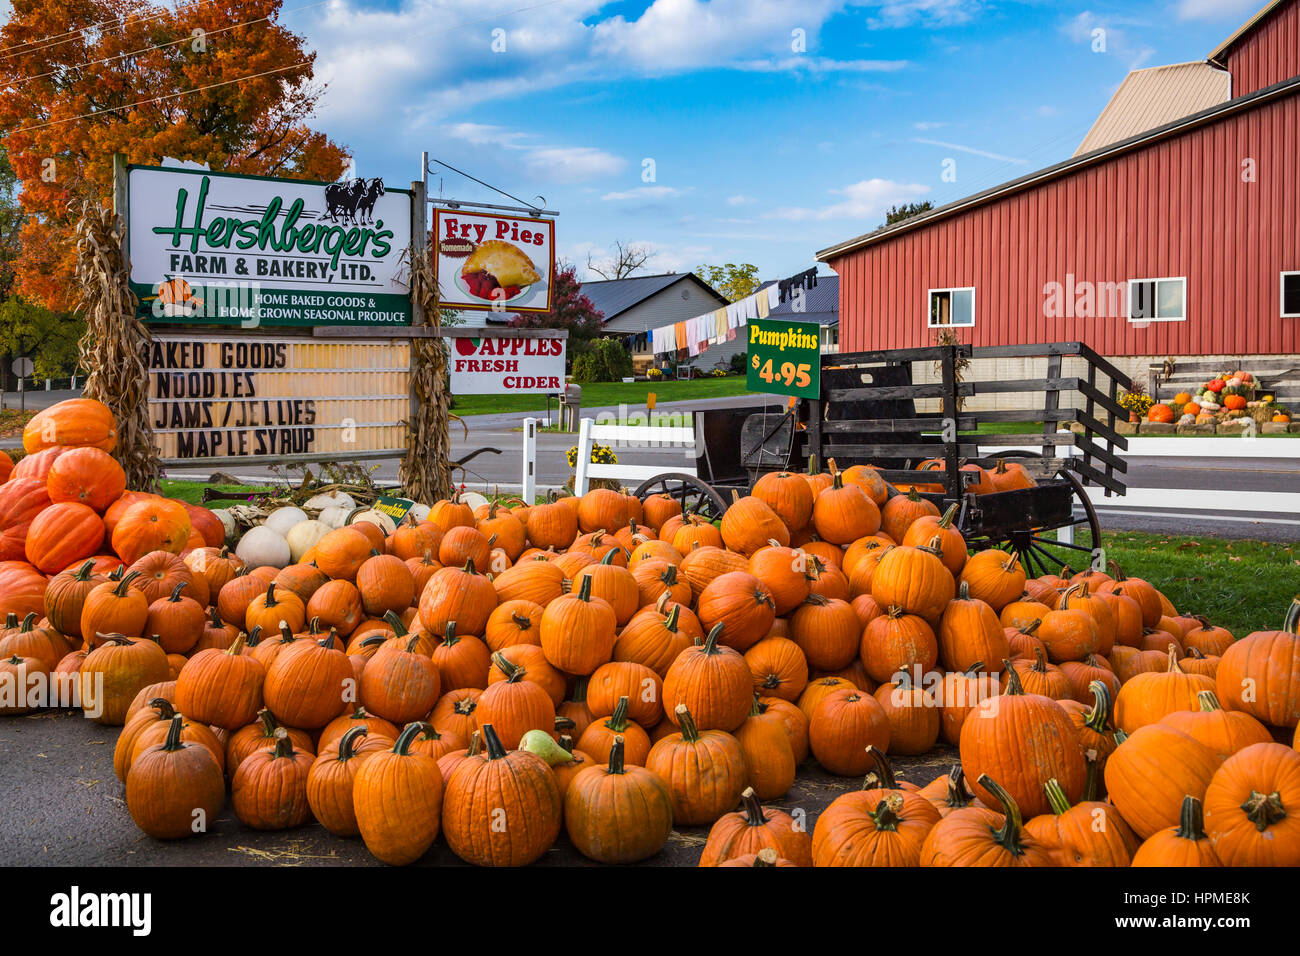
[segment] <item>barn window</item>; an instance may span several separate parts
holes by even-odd
[[[1130,322],[1169,321],[1181,321],[1186,319],[1186,279],[1180,278],[1137,279],[1128,281],[1129,303],[1128,318]]]
[[[940,289],[929,290],[929,303],[928,324],[930,328],[952,326],[975,326],[975,287]]]
[[[1283,317],[1300,317],[1300,272],[1283,272],[1281,276],[1281,313]]]

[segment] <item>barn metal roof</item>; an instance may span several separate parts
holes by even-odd
[[[1207,58],[1208,62],[1222,66],[1226,64],[1224,59],[1233,46],[1249,34],[1278,7],[1294,0],[1271,0],[1251,18],[1244,23],[1231,35],[1220,44]]]
[[[1075,152],[1076,157],[1226,102],[1231,96],[1231,76],[1228,72],[1201,61],[1134,70],[1128,74]]]

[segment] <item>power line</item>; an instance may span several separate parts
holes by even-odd
[[[296,69],[311,64],[312,60],[305,60],[294,64],[261,72],[250,76],[240,77],[204,86],[151,98],[84,114],[17,129],[12,133],[19,133],[36,130],[79,120],[127,110],[135,107],[159,102],[236,83],[243,82],[274,74]]]
[[[31,53],[72,42],[82,35],[106,26],[111,29],[113,25],[124,27],[133,15],[128,14],[103,21],[60,34],[55,34],[35,40],[0,48],[0,54],[12,50],[19,50],[0,57],[0,61],[7,60],[24,54]],[[143,23],[176,12],[166,7],[152,14],[134,17],[136,22]],[[196,5],[213,0],[195,0]],[[55,42],[44,43],[47,39]],[[31,47],[31,49],[20,49],[25,47]],[[37,47],[32,44],[43,44]]]
[[[190,42],[195,39],[192,35],[185,35],[175,40],[108,57],[73,65],[68,69],[82,69],[92,66],[164,49],[168,47]],[[216,36],[243,26],[271,21],[273,14],[235,23],[205,33],[204,38]],[[37,80],[59,74],[61,70],[53,70],[46,73],[25,77],[18,81],[9,84],[13,89]],[[284,13],[294,13],[320,5],[330,0],[315,0],[315,2],[279,12]]]

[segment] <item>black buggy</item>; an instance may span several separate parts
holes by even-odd
[[[735,495],[747,494],[761,473],[822,467],[832,458],[840,469],[857,464],[877,465],[890,484],[942,487],[942,491],[918,491],[944,511],[955,502],[959,507],[955,525],[974,549],[997,547],[1017,552],[1030,576],[1086,567],[1101,532],[1087,488],[1123,496],[1125,463],[1118,453],[1128,445],[1114,425],[1128,416],[1118,401],[1118,390],[1131,388],[1131,380],[1081,342],[1038,345],[985,347],[961,345],[826,355],[822,357],[822,397],[785,406],[784,400],[694,413],[696,476],[670,471],[646,480],[633,492],[642,498],[665,491],[680,500],[685,511],[719,519]],[[961,465],[995,467],[998,459],[1015,460],[1037,481],[1035,487],[977,495],[966,489],[979,476]],[[1046,359],[1044,378],[977,381],[962,375],[967,360]],[[1031,407],[968,412],[963,407],[969,398],[1012,394],[1037,396]],[[988,427],[1015,422],[1041,423],[1041,434],[1007,434]],[[1076,528],[1090,532],[1086,545],[1074,541]],[[924,367],[933,370],[928,383],[916,384]],[[1062,396],[1078,400],[1076,406],[1063,407]],[[1068,360],[1072,375],[1062,374]]]

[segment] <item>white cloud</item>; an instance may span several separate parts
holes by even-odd
[[[629,190],[606,193],[600,197],[602,201],[653,200],[671,198],[682,195],[689,190],[660,185],[642,186]]]
[[[756,201],[754,198],[742,194],[738,194],[729,197],[725,200],[728,206],[740,206],[752,204]]]
[[[913,129],[923,132],[930,131],[946,127],[950,124],[945,122],[923,121],[913,123]]]
[[[1211,20],[1221,20],[1247,17],[1262,7],[1262,0],[1180,0],[1177,7],[1178,17],[1184,20],[1198,19]]]
[[[993,160],[1012,163],[1018,165],[1027,165],[1029,160],[1011,157],[977,148],[944,141],[918,137],[913,138],[912,142],[925,145],[930,145],[974,155]]]
[[[618,174],[627,164],[623,158],[594,147],[552,146],[531,142],[537,135],[491,125],[463,122],[445,126],[442,131],[448,136],[479,146],[490,146],[523,152],[522,162],[533,177],[552,183],[580,183],[593,179]]]
[[[777,59],[745,61],[737,64],[738,69],[754,72],[802,72],[812,74],[884,72],[895,72],[909,67],[909,60],[837,60],[826,57],[802,55],[796,55]]]
[[[928,26],[949,26],[968,22],[985,5],[979,0],[890,0],[878,4],[878,15],[869,20],[870,25],[877,28],[907,26],[918,23]]]
[[[796,221],[842,219],[881,219],[890,207],[918,200],[930,192],[930,187],[917,183],[903,183],[874,177],[836,190],[831,190],[832,194],[844,197],[842,201],[818,208],[794,207],[781,207],[770,213],[768,217]]]
[[[1152,46],[1133,43],[1124,27],[1137,27],[1149,29],[1148,25],[1142,21],[1123,17],[1099,17],[1090,11],[1084,11],[1062,25],[1062,32],[1077,43],[1093,46],[1099,37],[1104,43],[1104,50],[1097,52],[1116,56],[1125,62],[1129,70],[1137,69],[1150,60],[1156,51]]]

